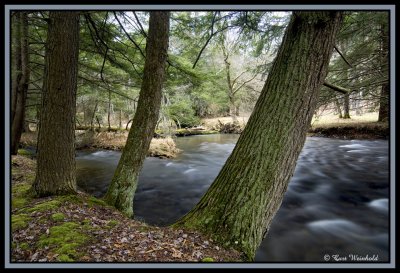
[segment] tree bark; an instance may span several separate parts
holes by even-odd
[[[14,45],[16,48],[13,54],[13,77],[12,82],[11,111],[11,154],[17,154],[20,140],[24,128],[25,108],[30,75],[29,65],[28,40],[28,20],[26,12],[16,12],[14,15],[15,19],[14,24],[15,30],[13,39]]]
[[[253,260],[256,250],[265,236],[273,218],[279,208],[295,168],[297,159],[304,144],[306,137],[317,102],[319,91],[327,74],[328,66],[341,20],[341,12],[333,11],[323,11],[319,12],[294,12],[271,70],[252,114],[233,151],[210,188],[195,207],[174,225],[202,231],[226,246],[232,246],[243,252],[249,260]]]
[[[343,110],[344,114],[343,115],[343,119],[348,119],[352,118],[350,116],[350,94],[348,93],[347,92],[344,96],[344,105]]]
[[[74,193],[76,192],[75,140],[75,123],[76,101],[77,80],[79,29],[79,12],[73,11],[50,11],[49,15],[48,38],[46,48],[45,71],[38,141],[37,168],[36,178],[34,183],[33,188],[38,196],[60,195]]]
[[[163,11],[150,11],[149,31],[147,39],[146,56],[143,79],[137,108],[127,140],[126,146],[124,148],[121,157],[109,188],[105,196],[106,201],[128,216],[133,216],[133,200],[135,191],[137,187],[137,179],[150,145],[158,118],[162,96],[162,89],[165,73],[169,35],[169,12]]]

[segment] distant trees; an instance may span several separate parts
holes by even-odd
[[[79,27],[79,12],[73,11],[49,11],[49,22],[46,47],[45,70],[40,118],[37,151],[37,168],[36,177],[33,185],[33,189],[38,196],[59,195],[72,193],[76,192],[75,140],[75,127],[76,93],[77,88]]]
[[[28,17],[27,12],[14,12],[12,15],[12,40],[11,63],[12,71],[11,94],[11,154],[17,154],[20,140],[24,125],[26,101],[27,97],[30,77],[29,60],[28,28]]]
[[[334,92],[331,87],[323,88],[320,96],[319,105],[324,108],[331,105],[335,108],[341,107],[342,118],[350,118],[350,110],[355,110],[355,114],[360,114],[364,112],[371,112],[380,111],[379,121],[385,120],[388,115],[388,111],[389,91],[389,69],[388,71],[389,55],[388,41],[389,37],[388,28],[389,21],[388,12],[384,11],[376,11],[372,12],[368,11],[357,12],[346,12],[344,19],[343,27],[338,36],[337,42],[335,46],[334,56],[331,62],[327,78],[327,82],[337,87],[341,87],[342,91]]]
[[[341,12],[333,11],[311,12],[297,12],[293,14],[279,50],[254,110],[232,153],[208,191],[191,211],[178,221],[175,225],[200,230],[226,245],[232,246],[245,253],[248,259],[254,259],[255,252],[268,230],[270,224],[281,203],[290,179],[293,174],[299,154],[302,149],[314,110],[317,104],[318,94],[328,72],[328,66],[337,33],[341,24]]]
[[[109,203],[128,216],[133,216],[133,199],[137,186],[138,176],[149,148],[150,142],[153,137],[155,129],[158,119],[162,96],[162,89],[165,73],[165,68],[167,57],[167,53],[169,38],[169,19],[170,13],[166,11],[150,11],[149,31],[147,35],[146,56],[142,85],[137,108],[128,137],[126,145],[123,150],[121,157],[108,190],[104,198]]]

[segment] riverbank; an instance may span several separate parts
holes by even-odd
[[[106,131],[96,132],[87,130],[85,131],[76,131],[76,150],[89,149],[123,150],[128,136],[128,131],[112,131],[110,132]],[[163,138],[152,138],[147,156],[163,158],[174,158],[182,151],[176,147],[174,139],[170,137]],[[29,147],[36,147],[37,135],[34,131],[30,133],[23,133],[21,139],[22,146]]]
[[[240,261],[240,254],[232,249],[227,249],[201,234],[187,230],[153,226],[126,217],[113,208],[107,205],[101,200],[80,192],[76,195],[63,196],[59,197],[33,198],[28,191],[35,176],[36,161],[27,157],[18,155],[12,157],[12,168],[11,201],[12,205],[11,218],[11,262],[18,262],[231,262]]]
[[[307,136],[312,137],[323,137],[341,139],[389,139],[390,131],[388,122],[377,122],[378,114],[376,113],[367,113],[361,116],[353,115],[351,119],[343,119],[339,118],[335,115],[326,115],[316,118],[314,117],[310,128],[308,132]],[[218,117],[216,118],[202,119],[203,125],[207,130],[214,130],[223,133],[236,133],[240,134],[243,130],[247,122],[249,117],[238,117],[235,121],[230,117]]]

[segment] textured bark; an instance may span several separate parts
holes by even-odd
[[[28,45],[28,21],[26,12],[16,12],[14,15],[15,19],[13,20],[15,31],[13,36],[15,49],[12,56],[13,62],[13,71],[11,103],[11,154],[17,154],[20,140],[24,127],[25,111],[25,107],[30,75],[30,71],[28,67],[29,62]]]
[[[195,207],[174,225],[182,226],[199,230],[211,236],[216,240],[226,245],[232,246],[243,252],[249,260],[254,259],[256,250],[265,236],[273,218],[279,208],[295,168],[297,159],[304,144],[313,114],[315,110],[319,91],[324,81],[336,36],[341,20],[341,13],[336,11],[325,11],[321,12],[294,12],[271,70],[250,118],[233,151],[210,188]]]
[[[149,148],[150,143],[157,123],[162,96],[162,86],[165,74],[165,66],[167,55],[169,32],[169,12],[162,11],[150,11],[149,29],[146,50],[146,56],[143,79],[140,93],[138,105],[129,133],[126,144],[123,150],[121,157],[109,188],[105,196],[106,201],[128,216],[133,216],[133,200],[137,185],[138,176]]]
[[[49,11],[49,17],[48,36],[45,63],[45,70],[41,113],[38,140],[37,169],[37,173],[33,188],[38,196],[60,195],[72,193],[76,192],[75,139],[75,123],[76,101],[78,57],[79,21],[79,12],[70,11]]]

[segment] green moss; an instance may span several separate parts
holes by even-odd
[[[25,174],[25,177],[26,181],[32,184],[34,180],[36,175],[34,174],[29,173]]]
[[[68,222],[61,225],[51,227],[49,231],[49,235],[42,235],[38,243],[38,247],[48,247],[53,248],[56,253],[60,255],[58,258],[59,261],[72,261],[80,256],[81,254],[77,252],[77,249],[88,241],[89,237],[85,234],[79,231],[80,224],[73,222]]]
[[[82,198],[79,196],[75,194],[70,194],[72,195],[65,195],[57,197],[56,200],[57,200],[62,203],[68,202],[71,203],[78,204],[82,204],[83,202]]]
[[[206,257],[202,259],[201,262],[214,262],[214,259],[210,257]]]
[[[29,192],[31,185],[27,183],[20,183],[18,184],[13,184],[12,187],[12,194],[16,196],[27,196]]]
[[[26,212],[33,213],[31,212],[40,211],[47,211],[51,210],[56,209],[61,205],[61,202],[58,200],[52,200],[38,204],[33,207],[26,210]]]
[[[88,204],[93,205],[95,205],[108,206],[106,202],[103,200],[96,198],[92,196],[88,198]]]
[[[33,218],[30,217],[26,214],[15,214],[17,215],[12,215],[11,218],[12,224],[11,222],[12,230],[13,231],[24,228],[28,226],[28,222]]]
[[[91,221],[88,219],[86,219],[82,221],[82,224],[85,225],[90,225]]]
[[[51,216],[51,217],[54,221],[58,222],[56,221],[63,221],[65,219],[65,215],[62,213],[56,213]]]
[[[24,242],[25,243],[21,243],[19,246],[20,249],[25,250],[29,249],[29,244]]]
[[[107,223],[107,227],[112,228],[119,224],[120,223],[116,220],[111,220]]]
[[[11,201],[12,209],[15,210],[13,209],[18,209],[24,206],[28,203],[28,200],[26,198],[20,197],[12,197]]]
[[[67,255],[65,254],[63,254],[59,256],[58,255],[57,260],[60,262],[73,262],[74,260]]]
[[[20,155],[26,155],[24,156],[28,155],[32,155],[33,154],[29,151],[25,149],[18,149],[18,150],[17,154]]]

